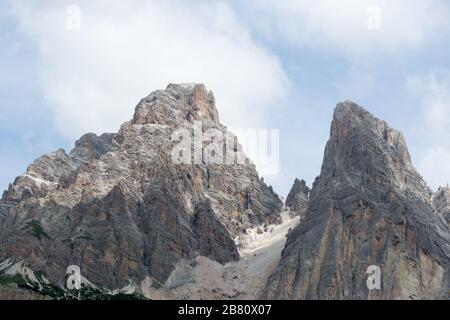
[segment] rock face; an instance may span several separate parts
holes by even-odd
[[[2,211],[6,215],[12,205],[32,197],[39,198],[44,198],[48,193],[57,189],[61,178],[65,178],[77,169],[81,164],[98,159],[104,154],[110,151],[112,140],[115,134],[104,134],[99,137],[92,133],[83,136],[76,142],[74,148],[68,156],[62,148],[56,151],[42,156],[36,160],[28,167],[26,172],[20,176],[10,185],[8,190],[4,192],[0,205],[8,208]]]
[[[285,202],[285,206],[289,207],[292,215],[297,215],[302,218],[307,207],[309,196],[310,190],[307,186],[304,180],[295,179],[294,183],[287,197]]]
[[[3,217],[0,226],[0,263],[7,258],[14,262],[22,261],[31,270],[45,274],[49,281],[63,288],[67,266],[78,265],[84,277],[98,286],[110,289],[122,288],[131,282],[138,285],[146,278],[163,285],[180,259],[192,259],[201,254],[221,263],[240,259],[233,239],[247,229],[263,223],[277,223],[282,206],[281,200],[258,176],[254,166],[248,159],[242,164],[235,159],[242,154],[240,145],[227,146],[226,128],[220,124],[213,94],[202,85],[181,85],[171,84],[164,90],[155,91],[138,103],[132,120],[124,123],[117,134],[85,135],[76,142],[73,150],[68,154],[62,149],[38,158],[23,175],[19,176],[4,194],[0,203],[0,213]],[[173,132],[182,129],[187,135],[180,140],[187,143],[191,137],[211,130],[224,134],[223,142],[231,151],[232,163],[207,162],[207,151],[201,152],[207,141],[200,142],[200,154],[196,145],[190,145],[181,152],[185,155],[194,151],[189,163],[180,163],[174,160],[174,148],[181,143]]]
[[[264,298],[289,299],[449,299],[450,236],[448,227],[431,206],[431,192],[413,167],[402,135],[352,102],[337,104],[331,129],[331,136],[326,146],[321,173],[314,183],[304,220],[289,234],[279,265],[269,278],[264,294]],[[367,270],[373,264],[381,269],[381,289],[369,290],[366,282],[368,278]]]
[[[450,189],[447,185],[447,187],[441,187],[433,196],[433,206],[446,222],[450,225]]]
[[[231,238],[229,233],[223,225],[217,220],[216,215],[208,200],[205,202],[200,202],[196,207],[194,211],[193,222],[193,228],[195,236],[197,240],[199,253],[203,256],[212,258],[214,260],[220,263],[225,263],[231,261],[235,261],[239,260],[239,255],[233,239]]]

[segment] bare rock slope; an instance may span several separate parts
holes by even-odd
[[[270,277],[263,296],[267,298],[286,299],[449,299],[450,237],[448,226],[434,209],[431,203],[431,192],[413,166],[403,136],[362,108],[351,102],[339,103],[334,114],[330,138],[326,146],[321,173],[314,183],[304,220],[289,234],[279,265]],[[382,290],[368,290],[366,268],[371,265],[377,265],[381,270]]]

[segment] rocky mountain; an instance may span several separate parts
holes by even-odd
[[[101,135],[87,134],[80,138],[68,154],[61,149],[40,157],[10,185],[0,201],[0,283],[11,283],[55,297],[63,297],[67,277],[66,270],[69,265],[79,265],[85,283],[99,294],[114,292],[147,292],[145,286],[162,287],[180,261],[194,261],[200,255],[222,264],[240,259],[236,240],[249,229],[261,224],[276,224],[280,222],[281,200],[258,176],[254,166],[244,155],[234,136],[220,123],[213,94],[200,84],[170,84],[166,89],[153,92],[138,103],[132,120],[122,124],[118,133]],[[223,149],[228,162],[218,160],[216,152]],[[221,143],[219,149],[208,148],[212,142]],[[207,137],[196,144],[198,135]],[[176,149],[185,142],[184,148]],[[188,162],[180,162],[180,157]]]
[[[286,199],[285,204],[286,207],[289,207],[291,214],[300,216],[302,218],[307,207],[310,190],[306,183],[303,179],[301,180],[296,178],[292,187]]]
[[[280,299],[449,299],[450,235],[448,226],[434,209],[431,202],[432,193],[412,165],[410,156],[402,134],[390,128],[387,124],[352,102],[337,104],[332,122],[330,138],[326,146],[321,173],[314,183],[305,217],[289,235],[278,266],[269,278],[263,297]],[[380,290],[367,285],[368,276],[378,267],[381,284]]]
[[[447,224],[450,224],[450,189],[447,185],[447,187],[441,187],[433,196],[433,206],[442,217],[442,218],[446,220]]]
[[[166,89],[153,92],[138,103],[133,118],[121,126],[117,134],[83,135],[68,154],[61,149],[40,157],[8,187],[0,201],[0,298],[45,299],[49,298],[88,299],[139,298],[166,299],[450,299],[450,273],[449,188],[441,188],[434,194],[414,168],[403,135],[359,106],[349,101],[337,104],[320,174],[310,191],[303,180],[296,179],[285,201],[286,211],[278,196],[259,178],[254,165],[245,157],[237,140],[220,122],[213,95],[202,84],[169,84]],[[82,291],[67,289],[67,266],[77,265],[81,272]],[[369,276],[378,275],[380,287],[369,285]]]

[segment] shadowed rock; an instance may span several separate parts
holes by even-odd
[[[208,201],[198,203],[194,211],[193,222],[193,228],[195,236],[197,240],[200,255],[211,258],[211,259],[223,264],[231,261],[235,261],[239,260],[239,254],[234,241],[225,227],[221,222],[217,220],[216,215]]]

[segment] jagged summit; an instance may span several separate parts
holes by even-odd
[[[202,121],[210,121],[218,125],[219,121],[218,112],[215,105],[215,101],[213,93],[207,90],[203,84],[169,84],[165,90],[154,91],[148,96],[140,101],[136,108],[133,120],[133,124],[157,124],[173,126],[178,126],[185,122]]]
[[[56,151],[43,155],[34,161],[27,169],[25,173],[17,177],[15,180],[3,194],[2,201],[11,205],[17,203],[26,198],[33,197],[43,198],[50,192],[58,189],[70,172],[74,172],[80,165],[99,158],[104,154],[110,151],[112,142],[116,134],[106,133],[99,136],[93,133],[87,133],[75,142],[73,149],[67,154],[65,150],[61,148]]]
[[[362,107],[350,101],[337,104],[331,127],[330,138],[326,150],[325,158],[329,159],[339,170],[346,170],[350,177],[358,184],[360,176],[352,174],[353,166],[361,172],[365,172],[367,165],[380,174],[377,179],[388,179],[391,183],[395,183],[398,188],[408,188],[417,195],[421,195],[429,199],[433,193],[421,176],[412,165],[411,158],[406,142],[402,133],[391,128],[386,121],[377,118]],[[384,167],[389,168],[389,173],[396,178],[383,176]],[[408,184],[408,181],[416,181],[418,184]],[[342,161],[337,163],[338,158]],[[359,161],[363,159],[368,161]]]
[[[336,114],[349,113],[347,112],[360,114],[365,114],[371,117],[376,118],[372,113],[363,107],[354,102],[350,100],[348,100],[341,102],[337,103],[337,104],[334,111]],[[380,121],[384,121],[379,119],[378,119]]]

